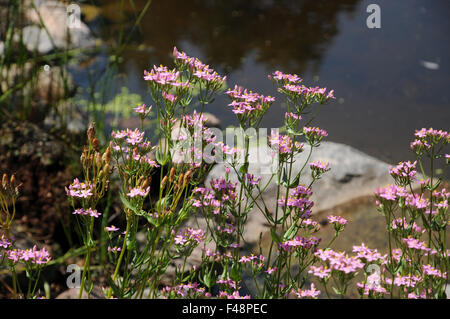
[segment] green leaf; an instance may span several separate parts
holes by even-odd
[[[264,207],[265,209],[265,215],[268,220],[270,223],[274,223],[274,220],[270,212],[267,208],[268,207]]]
[[[131,210],[132,211],[136,214],[138,214],[138,212],[137,210],[128,200],[122,193],[119,193],[120,198],[125,207]]]
[[[333,291],[338,295],[341,295],[341,292],[337,289],[334,287],[332,287]]]
[[[235,263],[237,264],[233,264],[230,275],[230,279],[232,279],[234,281],[239,282],[241,279],[241,268],[239,263]]]
[[[187,204],[182,207],[178,214],[178,219],[177,217],[176,224],[178,225],[187,218],[191,210],[192,206],[191,204]]]
[[[297,233],[297,224],[295,223],[294,222],[286,232],[283,237],[284,240],[291,240]]]
[[[166,165],[169,159],[169,152],[166,152],[166,154],[162,154],[160,151],[160,149],[159,147],[156,151],[156,159],[159,164],[163,166]]]
[[[290,185],[289,183],[289,188],[294,188],[298,186],[299,184],[300,178],[300,174],[299,173],[291,183]]]
[[[288,177],[286,172],[286,168],[283,168],[283,173],[282,177],[281,184],[282,185],[286,187],[288,186]]]
[[[215,274],[211,274],[207,272],[207,273],[204,274],[203,279],[203,283],[209,288],[213,287],[216,283],[216,278]]]
[[[240,172],[244,175],[248,172],[249,163],[250,162],[246,161],[245,162],[240,168]]]
[[[111,288],[113,292],[113,296],[117,298],[120,298],[121,296],[120,288],[115,284],[111,277],[108,277],[108,281]]]
[[[277,244],[279,244],[281,242],[281,238],[280,237],[276,232],[275,228],[271,228],[271,231],[270,229],[272,240]]]

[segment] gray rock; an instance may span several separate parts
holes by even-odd
[[[52,51],[54,48],[52,41],[48,33],[43,29],[38,26],[34,25],[30,25],[23,28],[22,33],[23,38],[22,39],[23,42],[28,51],[34,52],[35,50],[41,54],[46,54]],[[19,42],[19,35],[15,34],[14,40]]]
[[[332,142],[322,142],[320,146],[314,149],[308,162],[319,160],[329,162],[331,170],[314,183],[312,200],[314,201],[313,213],[315,214],[360,197],[374,194],[377,188],[393,182],[389,172],[389,164],[383,162],[357,150],[350,146]],[[262,177],[262,188],[269,183],[264,193],[263,198],[270,212],[275,212],[277,187],[274,177],[270,182],[270,170],[272,162],[269,149],[260,149],[259,154],[256,148],[251,148],[249,158],[249,173]],[[257,244],[261,233],[265,233],[268,229],[267,221],[256,206],[249,214],[244,235],[246,242],[252,245]],[[305,150],[296,156],[293,166],[293,174],[297,174],[307,159],[310,150],[309,146],[305,145]],[[209,185],[210,180],[224,175],[224,163],[219,163],[214,166],[207,178],[205,184]],[[308,185],[312,180],[310,167],[306,165],[300,179],[301,184]],[[236,174],[231,170],[230,177],[232,181],[237,181]],[[257,201],[261,206],[262,201]]]
[[[83,49],[95,46],[96,40],[92,35],[88,26],[80,20],[74,27],[68,28],[68,20],[70,17],[67,12],[67,6],[57,1],[34,1],[35,9],[30,5],[25,13],[27,19],[37,25],[28,26],[23,29],[24,35],[24,42],[28,50],[33,51],[37,49],[39,53],[45,54],[55,49],[74,48]],[[41,25],[42,20],[46,26]],[[25,39],[25,32],[27,36]]]

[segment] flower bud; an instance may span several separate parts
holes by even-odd
[[[108,146],[102,157],[102,159],[105,164],[107,163],[109,164],[111,160],[111,151],[110,146]]]
[[[92,139],[92,143],[94,148],[97,152],[99,151],[100,143],[98,139],[97,138],[93,138],[95,139]]]
[[[95,137],[96,133],[95,128],[95,122],[91,122],[87,132],[88,139],[91,143]]]
[[[107,176],[108,175],[111,173],[111,169],[109,164],[106,164],[103,168],[103,170]]]
[[[174,180],[175,173],[175,169],[173,166],[170,171],[169,177],[169,181],[171,184]]]
[[[100,153],[96,152],[95,155],[95,162],[97,167],[102,167],[102,159]]]
[[[192,176],[190,175],[192,174],[191,170],[188,170],[184,176],[183,185],[184,188],[190,181]]]
[[[13,174],[10,179],[11,187],[14,187],[16,183],[15,175]]]
[[[161,184],[161,189],[164,189],[166,185],[167,181],[167,176],[165,176],[162,181]]]
[[[180,187],[184,184],[183,183],[184,174],[180,174],[179,178],[178,179],[177,185]]]
[[[6,173],[4,173],[3,176],[2,180],[2,184],[3,188],[6,188],[8,184],[8,177]]]

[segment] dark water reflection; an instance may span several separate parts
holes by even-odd
[[[229,76],[228,85],[232,87],[236,83],[262,93],[276,95],[276,90],[266,76],[277,69],[302,76],[306,83],[335,89],[338,100],[323,111],[316,124],[328,130],[330,140],[348,144],[391,163],[413,158],[408,146],[415,128],[425,127],[450,129],[450,63],[450,21],[448,17],[450,2],[446,0],[419,0],[375,1],[381,8],[381,29],[368,29],[366,25],[366,7],[374,1],[351,0],[329,1],[322,0],[274,1],[249,0],[197,1],[174,0],[160,1],[154,0],[143,20],[140,32],[135,35],[131,46],[126,50],[120,71],[125,74],[124,84],[133,92],[141,93],[147,101],[148,97],[142,72],[155,64],[173,65],[170,54],[174,45],[193,56],[197,56],[220,72]],[[109,20],[109,24],[99,30],[104,39],[116,38],[119,27],[120,0],[101,0],[102,16]],[[225,98],[218,98],[208,111],[220,117],[224,126],[236,123]],[[265,127],[278,127],[282,123],[284,111],[281,102],[274,104],[263,123]],[[146,1],[135,0],[136,12],[126,4],[126,19],[130,26]]]

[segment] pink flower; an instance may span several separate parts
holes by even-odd
[[[303,80],[295,74],[286,74],[279,71],[275,71],[272,75],[268,75],[268,79],[272,79],[279,83],[285,83],[296,84],[302,82]]]
[[[330,278],[329,277],[331,273],[331,269],[327,268],[325,268],[322,266],[318,267],[314,266],[311,266],[309,271],[307,272],[313,275],[322,279],[326,278]]]
[[[152,108],[152,106],[147,107],[145,104],[142,104],[135,108],[133,108],[134,111],[142,116],[145,116],[149,114]]]
[[[72,214],[77,215],[82,215],[86,216],[88,215],[92,217],[97,218],[102,214],[97,211],[97,210],[90,208],[86,209],[86,210],[82,208],[78,208],[80,209],[76,209]]]
[[[417,239],[413,238],[403,238],[402,241],[409,247],[407,248],[413,249],[425,251],[429,252],[431,249],[426,247],[426,244]]]
[[[93,184],[85,183],[80,182],[77,177],[69,187],[68,190],[66,187],[66,192],[69,197],[87,198],[93,195],[94,186]]]
[[[4,235],[2,235],[2,237],[0,239],[0,247],[7,248],[11,246],[12,242],[11,240]]]
[[[109,232],[114,232],[119,230],[119,228],[118,228],[113,225],[109,226],[110,227],[106,226],[105,229],[105,230]]]
[[[446,278],[447,273],[443,273],[439,270],[435,268],[428,264],[429,265],[422,265],[423,273],[424,275],[437,277],[440,278]]]
[[[131,189],[129,193],[127,193],[127,197],[128,196],[132,198],[137,196],[144,197],[148,194],[150,190],[150,186],[145,189],[145,190],[139,187],[138,187]]]
[[[324,137],[328,136],[328,133],[324,130],[317,127],[305,127],[303,130],[305,137],[309,144],[314,145],[314,146],[321,142]]]
[[[389,172],[400,185],[406,185],[410,183],[411,181],[415,179],[416,173],[417,173],[415,169],[416,169],[417,162],[416,160],[413,164],[409,161],[407,162],[401,162],[395,167],[390,166]]]
[[[275,271],[276,273],[277,267],[269,267],[265,272],[270,275],[274,273]]]
[[[382,256],[376,249],[370,249],[363,243],[362,242],[361,246],[353,246],[353,253],[357,253],[356,257],[366,261],[369,262],[383,261],[386,259],[386,255]]]
[[[320,294],[321,292],[315,288],[314,284],[312,282],[311,284],[311,288],[308,290],[302,290],[298,289],[297,291],[293,290],[292,292],[299,298],[317,298]]]
[[[173,103],[177,100],[177,97],[169,93],[163,91],[162,94],[163,97],[170,102]]]
[[[328,162],[317,161],[309,163],[309,165],[311,169],[313,177],[318,178],[323,174],[328,171],[330,170]]]
[[[121,251],[121,248],[119,247],[108,247],[108,252],[111,252],[116,253]]]
[[[333,224],[334,223],[342,225],[346,225],[348,221],[340,216],[335,216],[332,215],[328,216],[328,218],[329,222]]]

